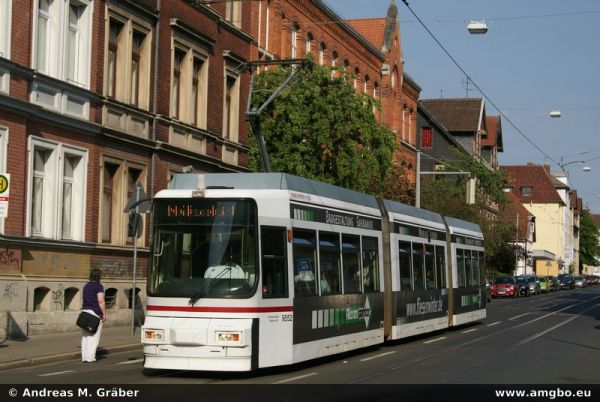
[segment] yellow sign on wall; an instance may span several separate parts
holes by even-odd
[[[9,191],[10,189],[10,174],[0,173],[0,218],[6,218],[8,214]]]

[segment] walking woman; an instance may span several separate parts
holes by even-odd
[[[81,349],[82,359],[83,362],[92,362],[96,361],[96,352],[100,339],[103,322],[106,320],[106,312],[104,292],[104,288],[100,283],[101,273],[99,269],[92,269],[90,273],[90,281],[84,286],[83,293],[83,301],[82,310],[100,317],[101,321],[96,332],[92,333],[82,329]]]

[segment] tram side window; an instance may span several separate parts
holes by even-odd
[[[486,281],[486,277],[485,262],[484,253],[480,251],[479,253],[478,251],[479,260],[480,280],[480,286],[484,286]]]
[[[456,256],[457,262],[457,271],[458,287],[466,287],[465,274],[465,263],[464,258],[463,249],[457,249],[456,252],[457,258]]]
[[[414,279],[414,290],[420,290],[425,289],[424,276],[423,278],[424,248],[424,244],[418,243],[413,243],[412,246],[413,277]]]
[[[362,238],[363,272],[363,282],[364,292],[372,292],[379,291],[379,263],[378,242],[377,238],[364,237]]]
[[[261,231],[262,265],[262,278],[263,284],[262,286],[263,298],[284,298],[288,297],[287,264],[287,239],[285,227],[270,227],[262,226]]]
[[[476,251],[472,251],[471,254],[471,267],[472,275],[471,282],[470,286],[474,287],[479,286],[480,279],[479,278],[479,263],[478,254]]]
[[[308,295],[316,295],[316,235],[314,231],[295,230],[293,233],[293,250],[294,272],[295,273],[294,280],[295,295],[299,296]]]
[[[340,269],[341,265],[340,256],[340,245],[339,234],[333,233],[319,232],[320,272],[320,287],[322,295],[333,294],[341,294]]]
[[[342,235],[343,267],[342,269],[343,273],[343,287],[344,293],[357,293],[361,291],[360,280],[361,276],[360,269],[360,240],[359,236],[351,235]]]
[[[412,290],[412,286],[411,273],[412,269],[411,254],[411,246],[410,242],[399,241],[399,258],[400,280],[400,290]]]
[[[444,247],[440,246],[436,246],[435,249],[436,258],[437,280],[437,285],[438,289],[442,289],[447,287],[446,284],[446,280],[445,257],[445,251]]]
[[[435,264],[434,245],[425,245],[425,281],[426,289],[435,289],[436,287],[435,268]]]

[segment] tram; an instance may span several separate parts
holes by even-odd
[[[477,225],[406,205],[335,186],[283,173],[176,174],[168,188],[157,193],[153,202],[153,226],[147,288],[146,319],[141,331],[145,368],[218,371],[249,371],[261,368],[292,364],[479,320],[485,318],[485,281],[483,271],[483,236]]]

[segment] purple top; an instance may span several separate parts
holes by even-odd
[[[104,293],[104,288],[99,282],[95,282],[91,281],[86,284],[83,289],[83,301],[82,310],[88,309],[94,311],[102,319],[102,311],[98,302],[97,293]]]

